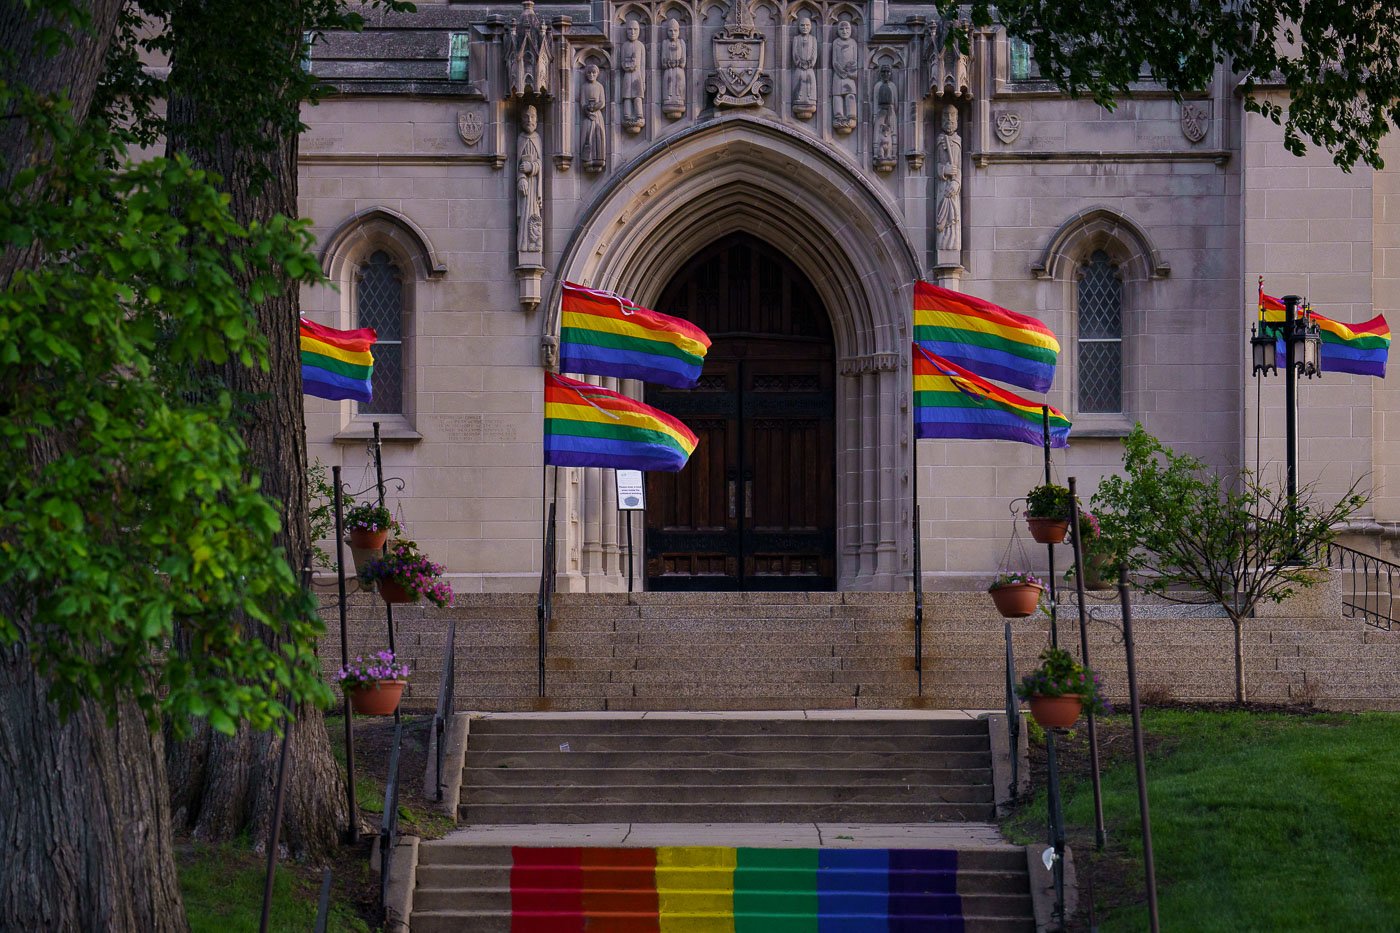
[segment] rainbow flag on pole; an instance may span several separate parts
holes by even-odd
[[[634,379],[680,388],[690,388],[696,384],[711,341],[703,331],[689,322],[640,307],[626,299],[608,292],[591,289],[565,282],[561,304],[560,369],[567,372]]]
[[[916,282],[914,294],[914,342],[932,354],[959,365],[982,377],[994,379],[1034,391],[1047,392],[1053,380],[1060,345],[1048,327],[1033,318],[1005,309],[980,299],[922,282]]]
[[[1391,333],[1383,314],[1361,324],[1347,325],[1312,311],[1311,317],[1318,324],[1322,340],[1321,351],[1322,371],[1385,377]],[[1277,331],[1286,319],[1286,308],[1281,300],[1264,294],[1261,279],[1259,295],[1261,332],[1267,332],[1264,328]],[[1286,366],[1286,353],[1281,336],[1277,348],[1277,366]]]
[[[1042,406],[991,384],[963,367],[930,353],[916,344],[913,351],[914,378],[915,432],[917,438],[1002,439],[1041,446],[1043,442],[1044,418]],[[1052,407],[1048,411],[1051,447],[1067,448],[1071,423],[1061,412]]]
[[[698,442],[697,436],[680,421],[656,409],[612,391],[551,373],[545,373],[544,443],[545,464],[552,465],[677,472],[683,468]]]
[[[300,346],[304,394],[331,400],[349,399],[365,403],[372,401],[371,378],[374,360],[369,348],[378,340],[374,329],[337,330],[300,318]]]

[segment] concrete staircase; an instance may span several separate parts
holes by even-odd
[[[843,931],[863,933],[879,930],[1026,933],[1034,930],[1025,850],[1018,847],[948,850],[650,848],[519,848],[431,842],[421,846],[411,927],[412,933],[575,933],[654,933],[659,930],[711,931]]]
[[[995,818],[989,742],[986,721],[967,719],[880,719],[532,718],[489,717],[472,722],[462,782],[460,821],[467,824],[524,823],[619,823],[858,822],[989,821]]]

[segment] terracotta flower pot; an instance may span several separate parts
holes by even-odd
[[[1027,520],[1031,536],[1037,543],[1046,544],[1058,544],[1064,541],[1069,529],[1069,521],[1040,517],[1028,517]]]
[[[1104,577],[1104,569],[1110,565],[1111,559],[1110,555],[1104,554],[1095,554],[1085,562],[1085,588],[1092,590],[1112,589],[1116,583]]]
[[[1032,717],[1042,728],[1070,728],[1076,723],[1082,710],[1082,697],[1075,695],[1056,696],[1032,695],[1028,701]]]
[[[407,590],[401,583],[390,580],[381,580],[378,584],[380,594],[386,603],[407,603],[413,601]]]
[[[349,691],[353,712],[363,715],[392,715],[398,706],[407,680],[380,680],[371,685],[362,686]]]
[[[1008,618],[1019,618],[1029,616],[1035,612],[1043,589],[1040,585],[1027,583],[1011,583],[992,588],[989,592],[1000,614]]]
[[[352,547],[364,549],[381,549],[387,540],[389,529],[385,528],[377,531],[372,531],[357,529],[351,529],[349,533]]]

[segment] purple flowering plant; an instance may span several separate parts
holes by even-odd
[[[1079,665],[1067,650],[1056,648],[1047,648],[1040,655],[1040,668],[1023,677],[1015,689],[1018,697],[1028,699],[1033,696],[1079,696],[1082,700],[1084,710],[1100,716],[1108,711],[1108,706],[1104,699],[1101,678],[1090,669]]]
[[[999,574],[988,586],[988,591],[1004,586],[1022,584],[1035,585],[1044,588],[1044,582],[1030,572],[1006,571]]]
[[[407,680],[410,672],[408,664],[400,663],[392,651],[382,651],[371,655],[367,660],[364,656],[357,657],[338,672],[336,679],[343,689],[347,691],[362,689],[378,688],[378,682],[382,680]]]
[[[413,601],[424,599],[440,607],[449,606],[454,596],[450,584],[440,578],[446,569],[442,565],[434,563],[418,550],[416,543],[409,541],[398,541],[386,556],[370,559],[361,570],[359,578],[366,585],[387,581],[395,582],[403,586]]]
[[[393,519],[387,507],[365,504],[360,504],[349,510],[345,517],[345,528],[350,531],[376,532],[388,529],[397,530],[399,526]]]

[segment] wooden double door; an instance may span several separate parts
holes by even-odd
[[[657,309],[690,320],[707,331],[713,340],[699,385],[687,391],[649,385],[646,401],[683,420],[699,437],[698,447],[681,473],[649,473],[645,552],[647,585],[652,590],[835,590],[835,473],[834,356],[829,319],[808,281],[785,257],[750,236],[725,239],[699,254],[668,287]]]

